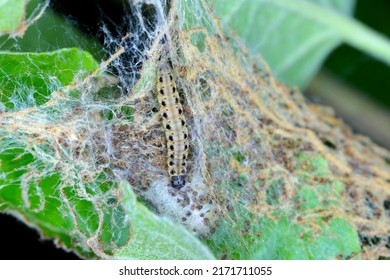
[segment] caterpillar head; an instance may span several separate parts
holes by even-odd
[[[181,175],[177,176],[172,176],[171,179],[171,186],[176,189],[178,189],[182,188],[185,184],[185,176]]]

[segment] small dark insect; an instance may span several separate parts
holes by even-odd
[[[107,204],[110,205],[115,204],[113,203],[117,202],[117,199],[113,197],[111,199],[110,197],[107,201]]]
[[[171,69],[168,63],[161,63],[158,68],[158,73],[157,92],[160,94],[157,94],[158,100],[160,104],[160,111],[167,141],[168,153],[167,157],[168,167],[168,173],[170,177],[172,187],[178,189],[182,188],[185,184],[186,167],[186,160],[188,156],[188,131],[182,107],[179,101],[179,97],[173,77],[171,73]]]

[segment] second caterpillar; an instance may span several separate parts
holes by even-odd
[[[172,73],[171,68],[168,63],[164,62],[159,65],[157,69],[158,74],[157,89],[157,94],[160,107],[160,112],[167,142],[167,155],[168,171],[172,187],[178,189],[182,188],[185,184],[186,166],[186,162],[188,155],[188,150],[189,146],[188,139],[188,130],[180,99]]]

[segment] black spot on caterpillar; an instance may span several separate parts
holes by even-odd
[[[168,173],[170,177],[172,187],[179,189],[185,185],[186,165],[186,161],[188,154],[188,131],[182,107],[179,101],[179,97],[175,82],[173,78],[169,64],[164,62],[159,65],[157,70],[158,74],[157,89],[158,94],[157,95],[160,106],[160,111],[164,128],[167,141],[168,152],[167,153]]]

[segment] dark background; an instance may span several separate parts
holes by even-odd
[[[324,68],[345,82],[359,89],[377,103],[386,108],[390,109],[390,67],[363,53],[348,46],[343,45],[336,49],[325,62]],[[40,240],[38,233],[14,218],[5,214],[0,214],[0,238],[1,242],[0,259],[79,259],[76,255],[56,248],[52,241]],[[103,34],[99,32],[101,15],[110,19],[107,23],[114,33],[120,31],[130,27],[123,25],[124,11],[127,7],[124,0],[65,0],[52,0],[51,7],[58,12],[78,22],[81,29],[91,35],[97,36],[103,42]],[[356,18],[390,38],[390,0],[358,0],[355,12]]]
[[[343,45],[338,48],[329,56],[324,65],[324,68],[356,88],[384,107],[390,110],[390,67],[374,58],[351,47],[346,45]],[[390,39],[390,0],[358,0],[356,6],[355,13],[355,18],[381,33]]]

